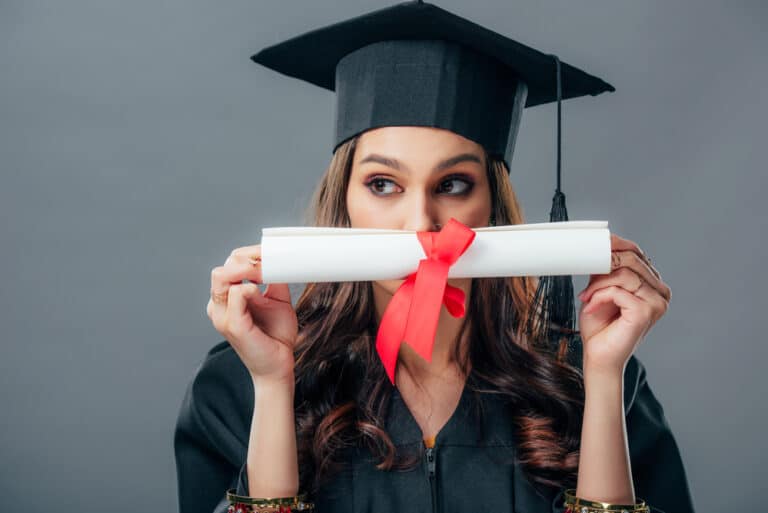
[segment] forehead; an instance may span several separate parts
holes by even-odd
[[[399,159],[410,159],[435,161],[461,153],[470,153],[478,156],[483,162],[485,154],[483,147],[473,141],[446,129],[418,126],[387,126],[369,130],[362,133],[358,139],[355,160],[360,161],[370,153],[376,153]]]

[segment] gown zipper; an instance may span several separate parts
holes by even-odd
[[[436,495],[435,472],[436,465],[435,464],[435,447],[427,447],[426,450],[427,467],[431,490],[432,505],[432,509],[433,513],[437,513]]]

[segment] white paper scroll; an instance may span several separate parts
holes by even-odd
[[[417,270],[419,262],[425,255],[414,231],[358,228],[300,227],[263,228],[261,242],[263,283],[291,283],[401,279]],[[606,274],[610,272],[610,234],[607,221],[565,221],[475,228],[476,236],[467,250],[450,268],[448,278],[478,277]]]

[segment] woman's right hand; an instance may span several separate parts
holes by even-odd
[[[294,351],[298,330],[296,313],[291,303],[290,291],[287,284],[269,284],[262,295],[256,283],[262,283],[260,259],[261,255],[260,244],[235,249],[222,266],[213,268],[211,275],[211,295],[206,308],[207,313],[217,331],[228,340],[255,380],[264,380],[288,383],[294,383]],[[242,279],[247,279],[252,283],[242,283]],[[214,293],[220,298],[214,302]],[[250,259],[258,261],[255,265]]]

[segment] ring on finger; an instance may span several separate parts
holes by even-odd
[[[652,266],[651,262],[651,258],[642,250],[640,250],[641,256],[642,258],[648,265],[650,267]]]
[[[636,295],[638,291],[642,288],[645,283],[645,282],[642,278],[638,276],[640,282],[638,286],[632,293]]]
[[[261,257],[249,257],[248,261],[255,267],[261,264]]]
[[[621,258],[618,252],[612,252],[611,255],[611,265],[613,271],[621,266]]]
[[[645,261],[652,273],[658,278],[660,277],[659,273],[658,272],[654,267],[652,264],[651,258],[644,252],[642,252],[642,257]]]
[[[228,289],[227,291],[220,293],[218,293],[211,291],[211,297],[213,302],[217,304],[223,305],[227,305],[228,295]]]

